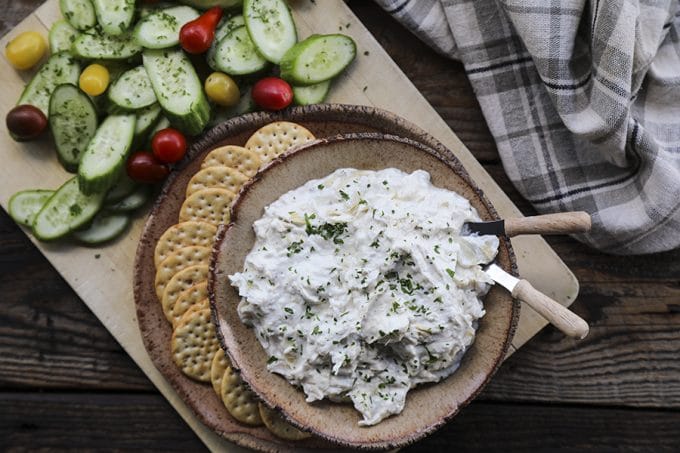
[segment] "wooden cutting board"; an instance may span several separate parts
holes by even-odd
[[[404,117],[427,131],[454,152],[503,217],[520,216],[519,211],[441,118],[343,2],[314,2],[298,0],[291,2],[300,38],[315,33],[332,33],[341,31],[355,38],[359,50],[357,60],[346,74],[334,83],[328,102],[376,106]],[[126,236],[110,245],[96,249],[60,244],[37,243],[29,233],[30,238],[209,448],[236,451],[240,448],[224,440],[200,423],[152,364],[144,348],[137,325],[132,294],[132,266],[145,215],[141,213]],[[70,176],[58,164],[52,143],[48,139],[27,144],[16,143],[10,138],[3,120],[0,126],[0,181],[0,203],[6,211],[9,198],[17,191],[32,188],[56,189]],[[578,294],[578,282],[571,272],[541,237],[521,237],[512,239],[520,273],[539,289],[568,307]],[[18,72],[9,65],[3,54],[0,69],[4,89],[0,93],[0,113],[3,117],[14,105],[32,72]],[[39,31],[46,37],[51,24],[60,17],[58,0],[49,0],[0,41],[0,48],[21,31]],[[510,353],[518,349],[546,325],[545,321],[524,305]]]

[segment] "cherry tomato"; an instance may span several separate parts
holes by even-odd
[[[46,42],[42,35],[36,32],[29,31],[20,34],[10,41],[7,45],[5,49],[6,56],[11,65],[16,68],[22,70],[28,69],[36,65],[42,58],[45,54],[47,47]]]
[[[223,12],[220,7],[215,6],[209,9],[199,17],[187,23],[180,28],[179,38],[181,46],[186,52],[193,54],[200,54],[206,52],[210,47],[214,39],[216,27],[221,19]]]
[[[211,73],[206,80],[204,86],[205,91],[209,99],[219,105],[227,107],[235,105],[239,102],[240,96],[240,92],[238,87],[234,80],[226,74],[219,72]]]
[[[47,119],[44,113],[39,109],[32,105],[24,104],[15,107],[9,111],[6,117],[6,126],[12,137],[17,141],[26,141],[34,139],[41,135],[47,126]]]
[[[187,143],[183,134],[175,129],[171,128],[167,128],[159,131],[153,136],[151,143],[152,152],[159,161],[166,163],[174,163],[180,160],[185,155],[187,147]]]
[[[131,155],[126,162],[126,171],[128,176],[136,182],[153,184],[161,181],[166,178],[169,173],[168,166],[159,161],[153,154],[145,151],[140,151]]]
[[[90,96],[98,96],[104,93],[108,87],[110,80],[110,75],[107,68],[99,64],[91,64],[84,69],[79,78],[79,88]]]
[[[293,92],[291,87],[287,82],[280,78],[274,77],[267,77],[258,81],[252,88],[252,97],[255,103],[267,110],[280,110],[290,105],[293,100]]]

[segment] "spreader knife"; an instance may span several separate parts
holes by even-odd
[[[506,235],[510,237],[525,234],[566,234],[581,233],[589,231],[591,227],[591,218],[588,213],[581,211],[577,211],[516,218],[511,218],[503,220],[484,222],[468,222],[464,224],[461,234],[466,235],[477,233],[480,235]]]

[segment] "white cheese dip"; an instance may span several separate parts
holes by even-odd
[[[252,327],[269,357],[268,369],[303,389],[309,402],[327,397],[335,401],[351,401],[364,418],[359,425],[373,425],[403,409],[408,390],[421,383],[438,381],[454,372],[474,338],[477,320],[485,314],[480,297],[488,291],[490,281],[479,266],[494,260],[499,242],[495,236],[459,236],[463,222],[481,220],[467,199],[431,184],[429,174],[420,170],[409,175],[396,169],[369,171],[340,169],[323,179],[313,180],[285,194],[266,208],[263,217],[254,223],[256,242],[246,258],[243,271],[229,277],[242,298],[237,310],[242,321]]]

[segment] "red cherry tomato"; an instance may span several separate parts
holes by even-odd
[[[260,80],[253,86],[251,94],[255,103],[267,110],[280,110],[290,105],[293,100],[293,92],[291,87],[287,82],[280,78],[274,77],[267,77]]]
[[[179,38],[181,46],[186,52],[193,54],[200,54],[206,52],[210,47],[214,39],[216,28],[222,16],[223,12],[220,7],[215,6],[194,20],[187,23],[180,28]]]
[[[128,159],[126,165],[126,170],[128,175],[133,181],[153,184],[161,181],[166,178],[169,173],[169,168],[157,159],[150,152],[140,151],[131,155]]]
[[[183,134],[177,130],[172,128],[168,128],[158,131],[153,137],[151,143],[152,152],[157,159],[164,163],[174,163],[180,160],[185,155],[187,147],[187,143]]]
[[[6,117],[6,126],[12,137],[17,141],[26,141],[34,139],[41,135],[47,127],[48,122],[44,113],[39,109],[32,105],[24,104],[15,107],[9,111]]]

